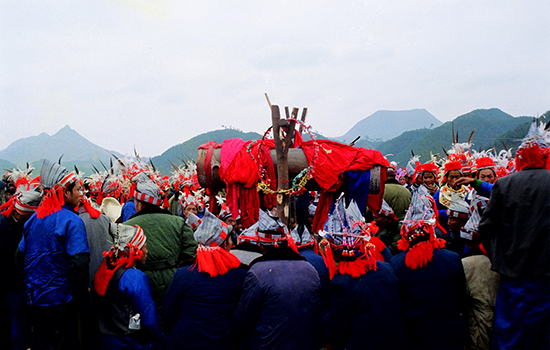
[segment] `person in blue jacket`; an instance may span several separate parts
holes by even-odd
[[[409,350],[463,350],[467,340],[466,307],[466,283],[464,271],[459,255],[443,248],[445,244],[443,239],[436,238],[435,229],[437,219],[436,208],[433,198],[426,192],[419,191],[414,194],[408,211],[403,223],[402,238],[397,244],[403,252],[393,257],[391,263],[398,280],[400,298],[403,317],[408,346]]]
[[[317,350],[321,348],[321,327],[322,323],[321,298],[321,285],[316,269],[299,254],[286,226],[278,218],[274,218],[261,210],[258,229],[256,233],[265,254],[252,262],[245,278],[243,292],[235,316],[237,334],[245,340],[242,349],[276,349]]]
[[[321,301],[326,302],[326,295],[330,281],[328,268],[325,263],[322,257],[315,251],[317,243],[304,224],[298,224],[291,233],[291,235],[297,247],[299,254],[306,258],[309,263],[315,268],[319,276],[321,284],[323,297]]]
[[[24,266],[27,301],[31,311],[31,322],[33,329],[31,349],[67,348],[79,349],[77,326],[78,312],[88,305],[88,288],[89,248],[84,224],[74,209],[81,201],[81,188],[75,174],[60,165],[44,160],[41,171],[41,184],[44,189],[44,198],[37,210],[24,226],[23,237],[18,247],[17,258],[18,264]]]
[[[14,257],[18,245],[22,238],[24,224],[36,210],[42,198],[41,192],[24,186],[30,190],[23,190],[17,185],[17,192],[11,197],[9,201],[0,206],[0,246],[1,254],[0,273],[6,279],[0,288],[1,294],[6,298],[2,300],[2,306],[6,311],[1,314],[9,316],[7,322],[3,323],[9,330],[8,334],[0,338],[0,347],[15,350],[25,350],[30,347],[31,335],[31,330],[28,307],[26,300],[25,291],[24,277],[20,270],[16,269]],[[4,339],[9,342],[11,338],[11,345],[5,343]]]
[[[244,280],[247,270],[236,256],[228,252],[232,244],[230,233],[233,228],[206,210],[200,224],[194,233],[194,237],[199,244],[196,258],[184,264],[177,270],[167,291],[163,309],[164,315],[163,319],[164,325],[168,332],[162,349],[207,349],[211,350],[220,349],[239,349],[240,345],[234,331],[234,320],[235,312],[242,293]]]
[[[370,242],[371,235],[378,230],[376,224],[362,222],[360,217],[355,217],[341,208],[340,204],[341,215],[337,215],[338,206],[329,217],[328,222],[342,219],[341,224],[325,226],[328,232],[321,233],[324,237],[320,244],[323,249],[323,255],[329,260],[332,256],[334,261],[327,261],[331,272],[331,280],[329,288],[329,303],[323,326],[325,342],[333,349],[406,349],[406,342],[401,313],[397,278],[390,264],[375,258],[376,246]]]
[[[146,237],[141,227],[114,223],[110,223],[110,234],[113,239],[113,243],[94,278],[94,301],[98,330],[97,349],[107,350],[134,349],[153,349],[160,345],[164,337],[162,333],[159,316],[152,298],[152,293],[148,278],[143,272],[135,268],[135,266],[144,264],[148,255]]]

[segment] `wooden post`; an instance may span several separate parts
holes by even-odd
[[[272,115],[273,134],[275,147],[277,158],[277,191],[286,190],[290,189],[288,166],[288,151],[295,133],[295,120],[288,121],[280,118],[280,111],[278,105],[272,105],[271,109]],[[277,213],[282,222],[288,225],[289,223],[290,210],[289,205],[289,195],[278,193],[276,197],[277,201]],[[286,135],[284,138],[282,133],[286,128]],[[285,109],[287,115],[289,115],[288,106]]]

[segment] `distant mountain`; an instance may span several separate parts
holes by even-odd
[[[358,122],[348,132],[342,136],[333,138],[344,143],[350,143],[359,135],[362,140],[366,140],[372,143],[374,141],[386,141],[396,137],[407,131],[426,128],[431,129],[439,126],[443,123],[425,109],[415,109],[411,110],[397,111],[380,110]]]
[[[377,149],[384,155],[393,154],[387,159],[398,162],[399,167],[405,167],[411,156],[411,150],[416,154],[421,155],[420,161],[423,163],[430,159],[430,152],[444,156],[443,149],[447,150],[451,147],[452,141],[452,129],[456,134],[458,131],[459,142],[466,142],[473,129],[476,129],[471,141],[474,149],[488,149],[492,147],[495,140],[507,132],[529,122],[533,118],[527,117],[514,117],[498,109],[484,109],[476,110],[458,117],[451,122],[447,122],[440,126],[434,129],[423,129],[406,132],[399,136],[393,139],[380,144]],[[526,134],[524,133],[520,139]]]
[[[532,119],[532,117],[525,117],[530,119],[529,120],[513,129],[503,134],[497,138],[493,141],[492,145],[495,149],[500,150],[506,148],[506,149],[513,148],[515,151],[527,133],[529,129]],[[550,123],[550,111],[548,111],[541,116],[540,115],[539,122],[542,121],[545,123]]]
[[[93,172],[92,164],[100,170],[103,170],[100,161],[108,167],[111,156],[108,150],[94,144],[86,139],[67,125],[51,136],[45,133],[35,136],[19,139],[0,152],[0,158],[15,164],[12,168],[16,166],[22,168],[26,167],[26,162],[33,163],[36,169],[32,174],[38,176],[42,162],[44,158],[57,162],[62,155],[62,165],[73,171],[75,164],[81,172],[82,171],[89,175]],[[123,157],[119,152],[110,151],[118,157]]]
[[[170,148],[158,156],[152,158],[152,161],[156,169],[165,175],[169,175],[174,171],[170,163],[171,162],[177,166],[189,160],[197,161],[198,147],[210,141],[214,141],[220,144],[227,139],[236,138],[240,138],[246,141],[251,140],[257,140],[262,138],[262,135],[252,132],[245,133],[237,130],[229,129],[222,129],[201,134]]]
[[[10,171],[16,167],[17,166],[13,163],[3,159],[0,159],[0,174],[2,174],[7,171]]]

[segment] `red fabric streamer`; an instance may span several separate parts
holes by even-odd
[[[390,166],[388,161],[379,151],[367,149],[359,147],[355,147],[328,140],[318,140],[317,162],[313,171],[313,176],[323,191],[333,191],[339,188],[342,184],[344,171],[348,171],[367,170],[371,169],[376,165],[380,165],[384,167]],[[302,147],[307,158],[310,165],[315,155],[315,144],[312,140],[303,142]]]
[[[321,192],[313,220],[312,225],[312,232],[316,233],[322,230],[325,223],[327,219],[331,204],[334,200],[335,194],[334,192]]]
[[[126,249],[128,250],[115,252],[115,250],[111,250],[103,253],[105,257],[94,277],[93,284],[95,291],[101,296],[105,295],[106,290],[111,279],[116,271],[121,267],[125,267],[129,268],[134,265],[134,261],[140,259],[143,253],[144,252],[140,249],[127,244]]]
[[[12,197],[6,202],[0,206],[0,213],[5,216],[9,218],[11,215],[13,211],[15,204],[15,197],[13,194]]]
[[[257,167],[255,162],[247,151],[248,146],[252,141],[244,141],[240,139],[229,139],[222,142],[221,157],[221,164],[218,173],[220,177],[227,185],[227,194],[226,198],[228,207],[235,219],[240,215],[244,229],[259,221],[259,196],[257,190],[257,185],[259,178]]]
[[[302,148],[310,165],[314,162],[315,155],[317,155],[312,173],[313,177],[322,190],[312,226],[312,231],[317,232],[322,229],[327,218],[334,194],[329,195],[329,193],[336,191],[342,186],[343,180],[343,171],[349,171],[370,170],[376,165],[382,166],[381,173],[380,190],[378,194],[369,194],[367,202],[367,206],[374,211],[379,211],[382,203],[384,185],[385,183],[387,167],[389,163],[379,151],[356,147],[351,146],[328,140],[317,140],[318,150],[316,151],[316,144],[311,140],[302,142]]]

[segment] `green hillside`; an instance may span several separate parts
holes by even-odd
[[[532,118],[530,117],[524,117],[529,119],[524,123],[509,131],[504,133],[500,136],[496,138],[492,144],[492,146],[498,151],[506,147],[507,149],[511,148],[515,151],[520,144],[523,137],[527,134]],[[548,111],[542,115],[539,120],[541,120],[545,123],[550,122],[550,111]]]
[[[207,132],[194,137],[189,140],[174,146],[165,151],[159,156],[153,157],[152,161],[156,169],[165,175],[169,175],[174,171],[170,163],[171,162],[178,166],[182,164],[182,161],[192,160],[196,161],[199,146],[210,141],[214,141],[220,144],[227,139],[236,138],[240,138],[244,140],[254,140],[261,139],[262,135],[254,132],[244,133],[240,131],[229,129],[224,129]]]
[[[382,154],[394,154],[387,159],[398,162],[400,167],[404,167],[410,158],[411,154],[411,149],[417,154],[421,155],[420,162],[427,162],[430,158],[430,151],[434,153],[443,155],[443,149],[448,150],[452,143],[452,130],[458,134],[459,142],[467,142],[470,133],[476,129],[471,141],[474,149],[486,149],[491,148],[497,139],[505,133],[529,122],[531,117],[520,117],[516,118],[495,108],[486,110],[476,110],[458,117],[452,122],[447,122],[440,126],[434,129],[422,129],[403,133],[398,137],[383,143],[378,148]]]

